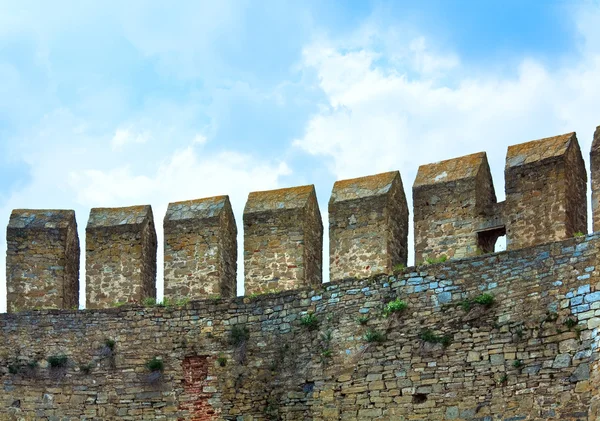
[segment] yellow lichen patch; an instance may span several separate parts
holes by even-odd
[[[564,155],[572,140],[576,138],[574,132],[542,139],[515,145],[509,146],[506,159],[506,167],[510,167],[519,166],[541,161],[546,159],[558,157]]]
[[[73,210],[39,209],[14,209],[11,214],[8,226],[8,228],[66,228],[75,223],[75,214]]]
[[[110,208],[91,208],[90,215],[88,222],[87,227],[125,225],[142,223],[145,218],[149,217],[152,213],[150,205],[137,205],[137,206]]]
[[[217,196],[197,199],[174,202],[173,202],[168,205],[182,205],[190,207],[193,205],[197,204],[218,203],[225,201],[228,197],[225,195],[219,195],[221,196]]]
[[[484,151],[477,153],[434,163],[420,166],[413,187],[442,183],[475,177],[483,164],[487,163],[487,157]]]
[[[229,200],[228,196],[222,195],[223,196],[218,196],[191,200],[169,203],[164,221],[173,221],[191,219],[198,219],[211,218],[219,215],[223,209],[227,206]]]
[[[374,175],[351,179],[336,181],[334,185],[330,202],[354,199],[384,194],[388,192],[395,178],[400,177],[398,171],[393,171]]]
[[[311,194],[314,194],[314,185],[305,185],[296,187],[279,189],[266,191],[251,192],[248,197],[244,212],[245,213],[282,209],[289,209],[302,208],[306,205]]]

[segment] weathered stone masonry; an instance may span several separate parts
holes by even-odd
[[[407,264],[408,210],[400,173],[395,171],[366,177],[337,181],[334,185],[329,205],[330,281],[350,277],[364,277],[382,272],[389,273],[396,264]]]
[[[508,147],[505,171],[505,201],[497,203],[485,152],[425,165],[420,167],[413,188],[413,195],[415,230],[415,262],[444,257],[458,258],[493,252],[495,243],[498,237],[506,234],[507,249],[516,249],[570,238],[574,235],[583,235],[587,229],[586,197],[587,177],[584,163],[575,133],[567,134],[529,142]],[[597,173],[592,150],[592,180]],[[597,194],[598,186],[592,183],[593,197]]]
[[[78,307],[79,297],[79,265],[80,253],[75,214],[73,210],[33,210],[15,209],[11,214],[7,230],[6,276],[8,311],[14,312],[39,308],[48,308],[69,309]]]
[[[415,238],[415,262],[421,262],[428,258],[435,259],[443,255],[449,258],[458,258],[476,255],[478,251],[486,247],[478,236],[477,230],[484,222],[484,211],[496,203],[496,198],[486,154],[483,152],[432,164],[420,166],[413,187],[413,195]]]
[[[590,154],[591,172],[592,200],[592,206],[593,228],[594,231],[600,231],[600,126],[598,126],[595,131]]]
[[[406,211],[399,173],[390,173],[336,183],[330,203],[331,234],[339,276],[370,276],[366,279],[349,278],[321,285],[322,227],[313,186],[250,194],[244,216],[247,297],[172,303],[168,307],[138,306],[143,298],[155,296],[156,239],[150,206],[92,210],[86,233],[88,310],[32,310],[42,307],[72,308],[67,302],[77,287],[68,275],[78,270],[76,226],[73,211],[14,211],[8,230],[7,275],[10,313],[0,316],[0,420],[110,419],[219,420],[251,421],[264,420],[470,420],[600,420],[600,331],[600,233],[585,235],[585,172],[574,133],[508,148],[506,172],[507,201],[497,204],[484,153],[422,167],[416,180],[415,221],[423,222],[417,230],[422,258],[445,255],[455,260],[405,269],[396,264],[406,247]],[[172,204],[166,216],[165,267],[176,295],[199,297],[222,285],[223,273],[214,271],[230,258],[233,221],[223,197]],[[512,251],[460,259],[471,254],[488,253],[504,229]],[[592,159],[592,193],[598,195],[598,162]],[[165,370],[149,371],[147,362],[163,361]],[[405,303],[406,309],[396,312],[385,311]],[[365,226],[377,234],[377,238],[357,228]],[[372,253],[353,247],[359,241]],[[175,272],[183,267],[188,277]],[[209,243],[207,250],[194,246]],[[193,265],[205,256],[205,264]]]
[[[199,299],[219,296],[228,298],[236,296],[237,248],[237,230],[233,213],[228,195],[169,204],[164,221],[164,296],[170,299]]]
[[[252,298],[198,301],[176,308],[137,307],[76,311],[49,310],[0,315],[0,372],[3,390],[0,396],[0,419],[29,420],[55,417],[72,419],[261,420],[595,420],[598,414],[598,327],[600,320],[599,236],[595,235],[521,250],[407,269],[405,273],[362,280],[347,280],[324,285],[319,291],[305,289]],[[384,304],[399,297],[409,306],[401,314],[383,317]],[[158,381],[143,365],[152,357],[162,358],[166,367]],[[63,353],[69,357],[66,369],[49,369],[46,358]],[[493,294],[496,303],[489,307],[464,302],[483,293]],[[301,319],[309,311],[320,321],[315,331],[302,326]],[[434,337],[448,336],[447,347],[421,339],[428,329]],[[247,338],[235,345],[231,340],[234,327],[247,329]],[[382,342],[367,342],[364,338],[369,330],[387,336]],[[116,341],[113,351],[106,353],[106,338]]]
[[[563,135],[508,147],[505,172],[506,195],[505,214],[507,237],[507,249],[515,249],[572,237],[576,232],[587,233],[587,175],[575,133]]]
[[[246,294],[260,293],[287,290],[312,285],[320,285],[322,281],[322,242],[323,228],[314,186],[309,185],[297,187],[250,193],[244,211],[244,269]]]
[[[91,210],[86,230],[86,308],[107,308],[119,303],[132,302],[140,303],[146,298],[156,298],[156,261],[157,241],[152,212],[150,205],[119,208],[95,208]]]

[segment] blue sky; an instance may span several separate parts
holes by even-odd
[[[600,124],[600,8],[599,2],[530,1],[285,1],[281,0],[200,2],[92,1],[20,2],[0,0],[0,220],[7,222],[12,208],[75,208],[82,242],[90,207],[151,203],[159,228],[168,202],[229,193],[239,225],[248,191],[315,183],[326,227],[327,202],[334,180],[400,169],[408,199],[418,165],[484,150],[488,153],[499,199],[503,199],[503,163],[508,145],[576,130],[586,161],[594,128]],[[0,281],[0,311],[6,310],[4,273]],[[5,233],[2,229],[0,243],[5,251]]]

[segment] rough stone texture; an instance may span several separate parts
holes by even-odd
[[[74,210],[35,210],[17,209],[12,211],[7,229],[6,279],[7,291],[7,311],[13,312],[31,309],[46,308],[68,309],[78,307],[79,289],[79,273],[80,251]]]
[[[144,298],[156,298],[156,262],[157,240],[152,211],[149,205],[120,208],[92,208],[86,229],[86,308],[105,308],[126,302],[141,302]]]
[[[213,297],[236,297],[237,247],[237,228],[228,195],[169,204],[164,221],[164,296],[176,300],[181,298],[198,299]]]
[[[413,187],[414,226],[415,232],[415,262],[421,262],[427,259],[436,259],[442,256],[449,258],[460,258],[480,253],[481,244],[477,231],[495,212],[486,215],[486,210],[492,209],[496,202],[496,198],[486,154],[482,152],[462,157],[420,166]]]
[[[508,147],[505,171],[505,185],[506,195],[505,214],[507,238],[507,249],[515,249],[570,238],[577,232],[587,233],[587,208],[586,199],[587,175],[575,133],[569,133],[564,135],[548,138]]]
[[[244,257],[245,291],[246,295],[274,291],[288,290],[311,285],[320,285],[322,281],[322,242],[323,228],[314,186],[309,185],[297,187],[250,193],[244,211]]]
[[[600,231],[600,126],[598,126],[595,131],[590,154],[591,172],[592,205],[593,231]]]
[[[330,281],[350,277],[367,277],[373,274],[391,272],[394,265],[400,264],[407,265],[408,210],[402,182],[399,171],[395,171],[371,176],[339,181],[335,182],[329,204],[330,277]]]
[[[76,311],[45,310],[0,315],[0,419],[173,420],[336,420],[463,420],[476,421],[499,420],[596,420],[598,416],[598,356],[600,312],[600,234],[525,249],[407,269],[405,273],[362,280],[346,280],[324,285],[319,291],[297,290],[259,297],[192,302],[181,308],[134,307]],[[397,297],[409,305],[403,313],[383,317],[384,305]],[[162,375],[152,374],[143,366],[152,357],[162,358],[166,367]],[[492,307],[464,303],[486,292],[496,298]],[[48,368],[47,357],[62,354],[68,357],[65,369]],[[424,330],[431,330],[434,338],[448,336],[447,346],[422,340]],[[319,322],[317,329],[309,330],[300,319],[311,311]],[[384,342],[367,342],[364,338],[369,330],[386,335]],[[107,352],[106,339],[115,340],[114,350]]]

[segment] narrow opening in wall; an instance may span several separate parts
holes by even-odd
[[[423,393],[417,393],[412,395],[412,403],[415,404],[421,404],[426,402],[427,400],[427,395]]]
[[[493,253],[499,251],[505,250],[505,239],[498,240],[506,235],[506,230],[504,226],[495,228],[483,231],[479,231],[477,234],[478,238],[478,247],[479,251],[483,254]]]

